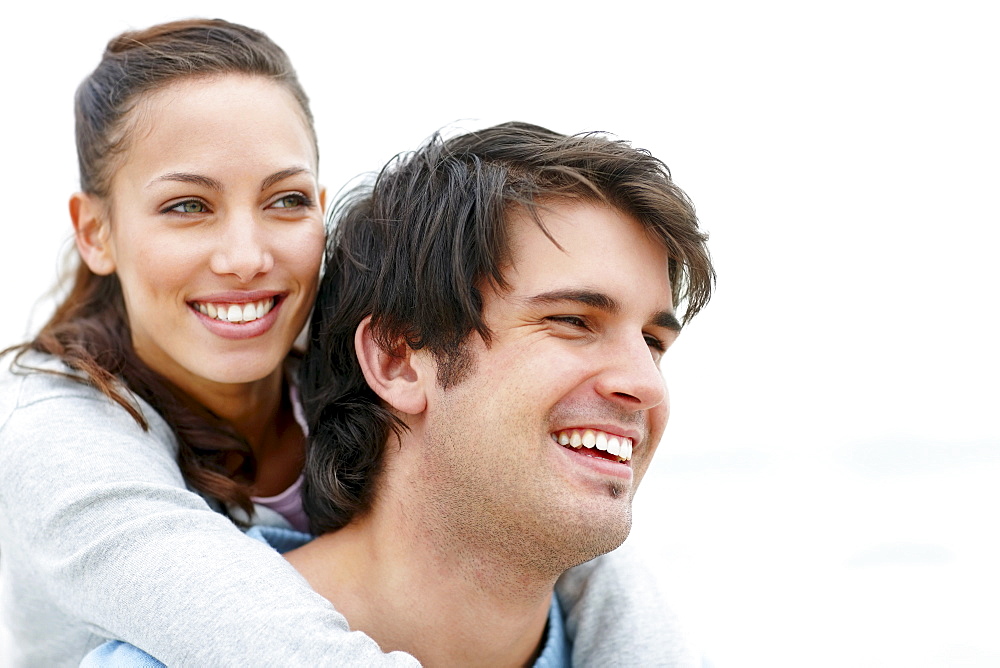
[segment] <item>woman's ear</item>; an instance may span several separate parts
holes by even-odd
[[[108,275],[114,272],[116,267],[113,253],[109,242],[110,236],[110,229],[103,203],[91,194],[79,192],[72,195],[69,202],[70,214],[74,229],[76,245],[81,257],[93,273],[100,275]]]
[[[400,341],[390,350],[386,350],[375,341],[371,328],[371,316],[367,316],[359,325],[355,334],[355,350],[363,374],[368,384],[376,394],[392,408],[404,414],[417,415],[423,412],[428,404],[424,386],[428,376],[434,372],[421,362],[416,354],[404,341]]]

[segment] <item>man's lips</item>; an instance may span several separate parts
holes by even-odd
[[[632,456],[633,439],[601,430],[589,428],[573,428],[558,431],[552,434],[553,440],[561,446],[580,451],[589,450],[586,454],[623,463],[630,461]]]

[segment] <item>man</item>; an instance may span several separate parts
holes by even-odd
[[[616,548],[629,535],[632,498],[661,437],[669,410],[659,361],[682,327],[708,300],[715,275],[692,207],[660,161],[623,143],[595,135],[568,137],[526,124],[507,124],[429,144],[385,168],[374,184],[342,203],[312,325],[310,349],[302,366],[302,393],[311,432],[306,473],[305,507],[320,537],[287,556],[312,585],[385,650],[405,650],[427,665],[529,665],[566,654],[553,587],[564,571]]]

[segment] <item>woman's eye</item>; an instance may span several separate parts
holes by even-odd
[[[294,208],[309,205],[309,200],[304,196],[300,194],[289,194],[277,199],[272,206],[276,208]]]
[[[203,202],[196,200],[186,200],[168,208],[167,211],[190,214],[207,212],[207,208]]]

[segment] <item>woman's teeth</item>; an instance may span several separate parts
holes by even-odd
[[[274,297],[244,304],[212,303],[193,302],[193,306],[201,313],[211,318],[230,323],[250,322],[263,317],[272,309],[275,303]]]
[[[553,434],[553,438],[561,445],[575,449],[586,448],[604,451],[617,457],[619,461],[629,461],[632,456],[632,439],[611,434],[599,430],[587,429],[567,429]]]

